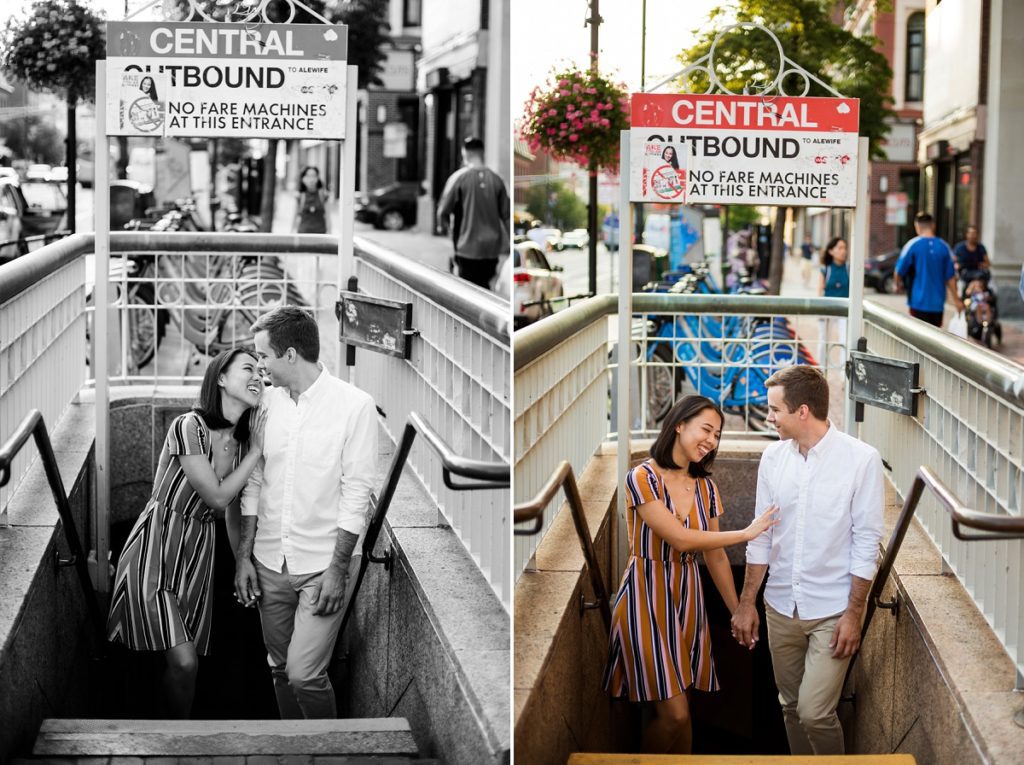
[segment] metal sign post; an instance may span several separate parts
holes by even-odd
[[[226,137],[342,140],[344,151],[339,207],[339,276],[354,273],[352,238],[355,174],[355,142],[343,140],[356,134],[356,67],[347,65],[347,27],[331,23],[295,0],[286,0],[293,18],[299,6],[323,24],[275,24],[267,15],[267,0],[254,3],[232,17],[236,23],[218,22],[203,11],[197,0],[189,0],[188,21],[111,22],[107,28],[107,60],[96,63],[95,300],[94,335],[95,346],[96,478],[95,587],[100,594],[109,594],[110,454],[110,356],[117,338],[112,338],[110,275],[109,135],[155,137]],[[137,10],[134,16],[160,3],[156,0]]]
[[[620,188],[619,239],[618,349],[616,374],[617,452],[617,474],[620,482],[624,480],[630,466],[631,454],[630,368],[632,357],[632,250],[632,210],[629,198],[629,185],[623,182]],[[616,494],[616,502],[619,544],[612,550],[615,556],[613,571],[622,571],[626,544],[624,491],[619,490]],[[630,162],[630,130],[620,131],[620,178]]]

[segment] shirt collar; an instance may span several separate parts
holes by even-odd
[[[812,447],[808,451],[808,458],[813,454],[817,457],[821,457],[828,451],[832,444],[837,438],[836,433],[838,432],[830,419],[828,422],[828,428],[820,440]],[[795,438],[789,439],[790,449],[801,457],[797,440]]]
[[[315,399],[320,393],[326,389],[326,383],[327,371],[325,367],[321,365],[320,369],[320,373],[317,377],[304,392],[299,395],[298,399],[300,400],[304,398]]]

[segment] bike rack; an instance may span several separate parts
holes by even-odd
[[[521,536],[538,534],[542,529],[544,509],[559,489],[563,488],[567,499],[578,538],[585,558],[596,600],[588,603],[581,594],[581,610],[599,608],[607,631],[611,629],[611,615],[608,595],[594,549],[573,469],[569,461],[562,461],[556,468],[547,482],[531,501],[514,506],[514,524],[533,522],[534,526],[528,529],[516,529],[513,534]]]
[[[954,537],[964,541],[982,541],[1024,539],[1024,518],[998,514],[982,513],[966,507],[938,477],[932,469],[922,465],[917,471],[894,528],[878,571],[874,578],[867,600],[867,607],[861,634],[862,646],[876,609],[880,608],[898,613],[898,594],[892,601],[881,601],[881,594],[925,488],[929,489],[950,516]],[[843,686],[849,682],[859,651],[850,660]],[[1015,715],[1015,722],[1024,728],[1024,708]],[[964,531],[961,527],[978,530],[985,533],[971,533]],[[855,696],[851,694],[840,700],[853,702]]]
[[[460,457],[454,453],[441,437],[415,411],[410,413],[388,472],[380,499],[376,502],[371,495],[372,514],[361,549],[362,553],[354,588],[346,606],[338,634],[343,634],[345,627],[351,616],[356,598],[369,563],[383,564],[387,572],[391,570],[394,556],[390,548],[379,557],[372,554],[416,435],[420,434],[441,459],[445,486],[456,491],[467,491],[487,489],[504,489],[510,487],[510,472],[508,463],[494,463]],[[475,483],[457,483],[452,480],[452,475],[472,479]]]
[[[38,409],[32,409],[9,439],[0,446],[0,488],[10,481],[10,465],[29,439],[33,437],[41,457],[49,486],[57,507],[65,537],[72,556],[66,559],[61,558],[58,551],[56,562],[58,567],[74,566],[84,593],[96,640],[93,653],[95,658],[101,655],[105,644],[105,623],[100,610],[96,593],[89,575],[86,555],[80,541],[68,497],[66,493],[42,414]]]

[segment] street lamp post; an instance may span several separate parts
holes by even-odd
[[[595,161],[592,157],[589,162],[589,195],[588,214],[589,250],[588,264],[589,268],[588,285],[588,291],[593,295],[597,294],[597,202],[598,196],[597,179],[598,169]],[[587,20],[591,33],[590,37],[591,71],[596,75],[598,71],[598,31],[601,20],[599,13],[599,0],[588,0],[590,9],[590,15]]]

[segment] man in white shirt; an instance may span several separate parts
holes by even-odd
[[[253,472],[242,495],[241,539],[236,552],[236,596],[244,605],[259,605],[262,628],[282,719],[336,717],[336,703],[327,668],[340,625],[350,559],[363,525],[376,472],[377,424],[375,404],[368,394],[330,374],[319,365],[319,332],[313,317],[298,308],[285,306],[262,316],[252,327],[259,364],[274,387],[266,389],[261,404],[268,409],[263,460]]]
[[[849,660],[858,649],[865,602],[876,567],[876,559],[883,528],[883,483],[881,459],[876,449],[836,429],[828,420],[829,388],[824,376],[812,366],[791,366],[767,379],[769,413],[767,421],[776,427],[781,440],[765,449],[759,466],[755,516],[776,505],[779,509],[777,525],[747,544],[747,564],[742,596],[732,619],[733,634],[742,645],[753,649],[758,638],[759,620],[755,601],[767,568],[769,573],[764,597],[772,662],[792,754],[844,754],[844,741],[836,710]]]

